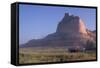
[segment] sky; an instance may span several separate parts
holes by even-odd
[[[29,40],[34,39],[38,39],[43,38],[49,34],[54,33],[56,30],[58,24],[62,19],[63,18],[65,13],[69,13],[70,15],[72,14],[76,16],[79,16],[85,23],[87,29],[92,30],[92,31],[96,29],[96,9],[92,8],[83,8],[71,7],[67,7],[47,6],[33,5],[29,5],[25,4],[27,5],[20,4],[19,7],[19,44],[23,44],[28,42]]]

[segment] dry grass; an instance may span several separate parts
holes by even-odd
[[[25,49],[20,49],[19,58],[19,62],[20,64],[29,63],[39,63],[54,62],[59,62],[70,61],[85,60],[92,60],[96,59],[96,53],[94,52],[79,52],[71,53],[69,52],[65,49],[34,49],[29,48]]]

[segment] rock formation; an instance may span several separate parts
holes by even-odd
[[[66,12],[64,17],[58,25],[57,32],[61,32],[69,34],[79,34],[79,33],[83,34],[87,34],[84,22],[83,22],[79,16],[70,15],[67,13]]]
[[[90,42],[94,42],[94,43],[96,42],[95,39],[96,38],[95,33],[92,32],[86,29],[85,25],[81,18],[78,16],[70,15],[67,13],[66,12],[62,20],[59,22],[56,32],[52,34],[50,34],[44,38],[42,39],[34,40],[36,39],[31,40],[25,44],[24,44],[19,47],[60,47],[65,48],[65,47],[70,49],[73,48],[77,48],[82,49],[87,47],[88,46],[87,44],[88,40]]]

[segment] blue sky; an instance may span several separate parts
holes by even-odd
[[[54,33],[56,31],[57,25],[62,19],[65,13],[69,13],[72,14],[76,16],[80,16],[81,18],[85,23],[86,27],[90,30],[95,30],[96,28],[95,29],[96,19],[96,10],[92,8],[93,9],[89,8],[85,8],[69,7],[58,7],[54,6],[56,7],[48,6],[32,5],[21,5],[20,3],[19,8],[19,43],[22,44],[27,42],[32,39],[37,39],[42,38],[51,33]]]

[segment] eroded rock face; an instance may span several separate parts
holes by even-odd
[[[93,44],[96,43],[96,37],[95,32],[90,31],[86,29],[85,25],[81,18],[78,16],[70,15],[67,13],[66,12],[63,18],[58,25],[57,29],[55,33],[50,34],[44,38],[42,39],[34,40],[36,39],[31,40],[25,44],[24,44],[19,47],[57,47],[70,48],[68,49],[73,48],[85,49],[83,48],[88,47],[87,42],[89,41],[88,45],[89,44],[90,45],[92,41]]]
[[[85,24],[84,23],[79,16],[70,15],[67,13],[66,12],[64,17],[58,25],[56,33],[57,31],[59,34],[59,32],[63,33],[72,34],[81,34],[79,33],[83,34],[87,34]]]

